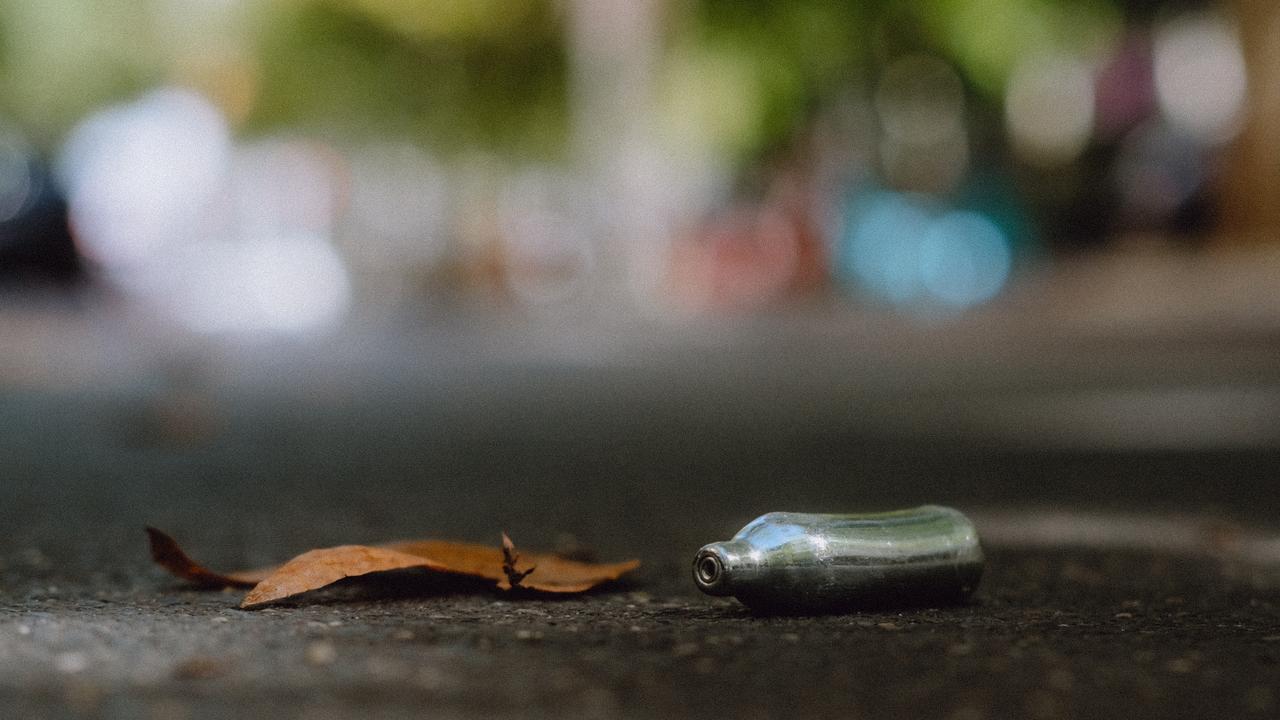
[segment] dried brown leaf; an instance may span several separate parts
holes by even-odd
[[[212,588],[233,587],[252,587],[271,574],[275,568],[267,568],[223,574],[212,571],[195,562],[182,551],[173,538],[158,529],[147,526],[146,530],[149,537],[151,554],[154,561],[174,575],[199,586]]]
[[[581,592],[606,582],[620,578],[640,565],[639,559],[613,563],[588,563],[567,559],[553,554],[532,552],[519,554],[521,565],[530,565],[537,569],[521,580],[519,587],[545,592],[568,593]],[[490,546],[457,542],[428,540],[392,543],[384,546],[408,553],[432,558],[449,567],[451,572],[494,580],[502,590],[509,590],[512,586],[503,567],[505,558],[501,549]]]
[[[517,564],[520,556],[513,542],[507,534],[502,532],[502,552],[503,560],[502,569],[509,586],[514,587],[519,586],[522,580],[536,569],[536,565],[523,571],[517,570]]]
[[[329,585],[345,578],[387,571],[414,568],[448,571],[448,568],[431,559],[390,549],[366,546],[350,545],[309,551],[289,561],[255,586],[242,601],[241,607],[247,608],[279,600]]]
[[[475,544],[436,540],[404,541],[377,546],[352,545],[313,550],[302,554],[277,568],[226,574],[215,573],[195,563],[164,533],[148,528],[152,541],[153,558],[173,574],[206,587],[254,585],[241,607],[252,607],[283,599],[326,586],[344,578],[386,571],[416,568],[493,580],[500,589],[509,590],[514,586],[548,593],[577,593],[618,578],[639,566],[638,560],[615,563],[585,563],[543,553],[520,554],[504,532],[502,548]]]

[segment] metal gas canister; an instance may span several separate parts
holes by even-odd
[[[715,596],[733,596],[753,609],[768,611],[830,611],[863,607],[962,601],[972,593],[982,574],[984,560],[976,529],[969,519],[954,509],[933,505],[877,514],[815,514],[771,512],[750,522],[730,540],[708,544],[699,550],[693,562],[694,581],[702,591]]]

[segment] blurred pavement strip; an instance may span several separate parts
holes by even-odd
[[[1030,509],[1021,511],[1001,510],[965,511],[975,523],[983,543],[990,547],[1018,549],[1082,548],[1096,550],[1134,550],[1243,563],[1254,566],[1280,569],[1280,535],[1249,528],[1220,518],[1184,515],[1151,515],[1059,510],[1040,511]]]

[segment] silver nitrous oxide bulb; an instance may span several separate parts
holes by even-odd
[[[982,574],[984,560],[975,526],[960,511],[942,506],[928,505],[906,510],[873,514],[814,514],[771,512],[750,522],[730,540],[708,544],[699,550],[693,561],[693,580],[705,594],[734,597],[752,608],[767,611],[829,611],[859,607],[963,601],[972,593]]]

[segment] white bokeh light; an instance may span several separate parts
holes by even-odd
[[[242,253],[248,299],[257,310],[257,322],[262,328],[286,331],[308,331],[325,328],[337,322],[347,310],[351,292],[347,274],[341,258],[325,237],[300,234],[293,236],[270,236],[246,244]]]
[[[272,138],[245,144],[235,150],[232,166],[233,177],[231,184],[240,233],[248,237],[305,233],[327,236],[331,234],[341,204],[339,188],[340,181],[339,158],[323,145],[289,138]]]
[[[1030,58],[1018,65],[1008,82],[1005,101],[1005,112],[1007,128],[1016,151],[1025,159],[1040,165],[1062,165],[1075,160],[1087,145],[1094,129],[1095,97],[1093,73],[1083,61],[1069,56],[1047,55]]]
[[[84,254],[109,270],[126,270],[151,261],[169,245],[199,232],[224,184],[231,147],[229,128],[217,108],[195,92],[168,87],[151,93],[134,103],[106,109],[90,117],[72,132],[58,161],[58,174],[68,196],[70,220],[77,242]]]
[[[1246,66],[1238,34],[1233,24],[1218,16],[1205,14],[1177,17],[1157,29],[1154,42],[1154,71],[1157,100],[1164,115],[1174,126],[1205,142],[1222,142],[1228,140],[1238,131],[1247,92]]]
[[[73,132],[58,161],[59,176],[67,192],[73,232],[80,247],[102,269],[104,278],[135,298],[158,309],[193,330],[206,333],[304,333],[335,326],[351,304],[351,288],[345,263],[330,241],[341,201],[341,159],[327,146],[295,140],[268,140],[237,147],[220,112],[204,98],[188,90],[169,88],[152,92],[134,103],[111,108],[94,115]]]

